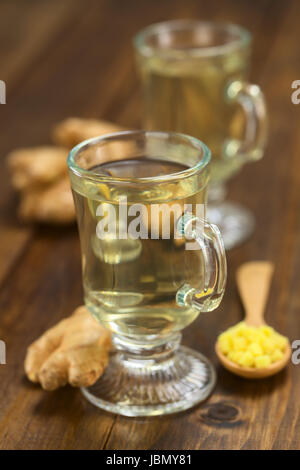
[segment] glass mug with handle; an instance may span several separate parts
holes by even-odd
[[[222,234],[226,248],[231,248],[249,236],[254,226],[253,216],[249,211],[236,204],[225,201],[226,192],[225,183],[247,162],[258,160],[263,156],[267,129],[265,101],[260,88],[247,82],[251,43],[251,34],[240,26],[187,20],[177,20],[151,25],[139,33],[134,39],[138,68],[141,75],[144,105],[144,129],[183,132],[196,137],[205,142],[212,152],[211,177],[208,199],[208,220],[218,224]]]
[[[187,409],[207,397],[215,384],[215,372],[209,360],[196,351],[180,346],[181,330],[197,318],[199,312],[214,310],[220,303],[224,292],[226,277],[226,259],[222,239],[216,226],[208,224],[205,220],[206,194],[209,172],[210,151],[204,144],[196,139],[182,134],[161,132],[125,131],[95,138],[81,143],[71,151],[68,160],[70,179],[75,202],[81,245],[85,303],[93,316],[112,332],[114,348],[109,364],[102,377],[91,387],[83,389],[83,393],[90,402],[103,409],[128,416],[158,415]]]

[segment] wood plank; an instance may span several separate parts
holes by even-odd
[[[51,3],[32,0],[25,2],[18,0],[0,2],[0,63],[1,79],[6,82],[7,92],[7,104],[0,107],[0,132],[1,136],[0,153],[3,167],[0,176],[0,182],[2,193],[0,204],[0,222],[1,226],[0,243],[0,283],[18,259],[34,234],[33,227],[22,225],[18,222],[15,217],[17,200],[10,186],[8,175],[4,160],[4,156],[9,149],[18,145],[23,146],[24,142],[14,134],[12,127],[9,123],[8,117],[11,116],[15,122],[19,105],[14,106],[13,101],[14,91],[23,88],[23,82],[34,68],[34,64],[38,65],[40,57],[45,55],[50,44],[57,41],[57,39],[70,23],[75,22],[76,15],[79,20],[83,7],[81,3],[69,0],[62,2],[55,0]]]
[[[25,2],[18,0],[3,0],[0,6],[0,61],[1,79],[6,81],[8,94],[10,95],[15,87],[21,84],[26,74],[30,73],[30,69],[35,61],[38,61],[40,57],[51,43],[54,37],[60,34],[66,28],[66,23],[70,23],[81,18],[77,15],[82,12],[82,5],[78,1],[66,0],[62,2],[59,0],[54,0],[50,2],[35,0],[28,0]]]
[[[94,436],[98,427],[102,433],[98,432],[96,446],[102,447],[114,416],[107,415],[100,420],[93,408],[88,406],[79,391],[68,387],[53,393],[42,392],[38,386],[31,385],[24,377],[23,362],[27,344],[42,333],[48,325],[53,324],[69,313],[82,302],[82,293],[80,269],[80,255],[78,238],[74,230],[64,231],[53,231],[43,230],[29,247],[15,271],[7,280],[5,289],[0,296],[1,314],[1,337],[5,340],[7,347],[7,365],[0,368],[1,391],[0,430],[0,448],[17,449],[69,448],[85,446],[89,436]],[[83,421],[87,424],[87,430],[80,425]],[[48,250],[50,246],[55,247],[55,257],[52,250]],[[28,267],[24,276],[24,266]]]
[[[32,0],[23,12],[20,6],[25,4],[15,0],[10,3],[0,4],[0,24],[14,24],[18,34],[14,34],[11,28],[4,27],[2,33],[6,52],[0,49],[0,65],[9,90],[7,105],[0,107],[0,153],[2,160],[12,148],[38,145],[50,142],[50,131],[53,123],[72,112],[69,104],[78,93],[82,96],[82,89],[73,77],[77,77],[83,83],[89,82],[89,77],[93,76],[101,88],[104,84],[100,71],[103,65],[97,60],[98,48],[93,48],[93,57],[88,56],[93,67],[86,67],[82,69],[84,75],[88,68],[88,77],[78,74],[78,59],[86,52],[78,50],[84,36],[88,37],[85,45],[96,44],[96,39],[99,35],[99,28],[104,27],[108,13],[105,14],[105,2],[93,2],[94,8],[105,15],[98,18],[91,9],[82,22],[82,17],[86,10],[85,4],[81,1],[58,2],[41,2]],[[4,163],[0,177],[0,184],[3,196],[0,200],[0,218],[2,247],[0,253],[0,262],[1,266],[0,281],[9,270],[33,235],[33,227],[22,225],[17,221],[16,214],[17,199],[10,185],[10,179]],[[52,99],[57,90],[62,97],[70,98],[65,107],[70,111],[57,115],[58,110],[63,106],[63,98]],[[114,69],[117,59],[112,60],[108,54],[106,68],[109,74],[110,66]],[[93,102],[98,114],[101,110],[103,105]],[[79,106],[74,114],[84,114]],[[69,95],[65,94],[66,89],[71,91]],[[98,73],[93,65],[97,63]],[[69,84],[70,80],[74,84],[73,88]],[[104,96],[109,97],[110,93],[106,92]],[[29,34],[33,29],[35,34]],[[65,57],[70,59],[66,62]],[[13,232],[16,236],[12,237]]]
[[[257,218],[257,229],[249,242],[229,253],[229,279],[224,301],[218,311],[199,317],[193,325],[184,331],[184,343],[207,354],[218,367],[218,384],[215,392],[206,403],[187,412],[172,416],[148,419],[129,419],[108,414],[89,405],[81,396],[79,391],[68,387],[53,393],[46,393],[25,381],[23,370],[23,359],[27,345],[48,327],[73,310],[82,300],[79,244],[75,230],[38,229],[35,237],[20,253],[19,263],[12,259],[13,266],[0,288],[0,338],[7,342],[8,364],[0,368],[1,394],[0,425],[0,448],[7,449],[80,449],[130,449],[299,448],[299,400],[297,396],[298,379],[295,366],[273,378],[260,383],[252,383],[236,378],[218,366],[213,350],[213,343],[218,333],[242,317],[242,309],[236,293],[234,273],[239,263],[251,259],[267,258],[275,261],[277,268],[267,312],[269,321],[294,340],[299,331],[297,281],[299,266],[299,201],[297,189],[299,185],[299,142],[296,138],[296,126],[299,122],[299,109],[290,104],[290,82],[296,78],[299,56],[296,48],[298,31],[299,4],[292,2],[225,2],[170,1],[148,2],[115,0],[111,2],[93,3],[83,20],[59,33],[65,39],[48,45],[46,55],[37,61],[20,87],[15,89],[5,114],[1,152],[7,152],[14,145],[29,145],[47,142],[50,125],[70,113],[109,118],[128,126],[137,126],[140,109],[140,101],[129,42],[132,34],[146,24],[172,17],[192,16],[234,20],[254,29],[257,38],[252,77],[257,78],[267,94],[272,120],[270,144],[262,162],[248,166],[231,184],[230,196],[253,209]],[[8,183],[2,177],[0,206],[4,219],[8,220],[14,204]],[[83,83],[89,83],[88,89],[81,88]]]

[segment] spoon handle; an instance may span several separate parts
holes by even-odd
[[[273,263],[266,261],[255,261],[251,262],[248,262],[239,267],[236,275],[238,288],[245,310],[245,321],[248,325],[257,327],[265,324],[264,319],[264,312],[269,290],[274,269]]]

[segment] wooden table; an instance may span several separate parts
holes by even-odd
[[[237,378],[219,367],[213,350],[214,342],[219,332],[242,318],[242,309],[236,290],[234,277],[236,268],[243,262],[254,259],[267,259],[275,262],[276,270],[267,309],[267,320],[292,340],[300,338],[300,217],[300,107],[291,103],[291,82],[300,78],[299,16],[300,2],[296,0],[222,0],[199,1],[163,0],[157,1],[125,0],[25,0],[2,0],[0,4],[0,78],[7,82],[7,104],[0,106],[0,140],[2,164],[0,176],[0,204],[1,220],[0,243],[0,337],[7,344],[7,365],[0,365],[0,449],[299,449],[300,429],[299,398],[300,366],[290,364],[287,370],[272,378],[256,383]],[[16,215],[16,198],[11,188],[4,162],[6,153],[17,146],[26,147],[50,142],[49,130],[54,123],[68,116],[102,117],[132,128],[139,125],[141,111],[131,43],[133,34],[149,23],[183,17],[231,21],[247,26],[255,35],[252,73],[251,78],[265,90],[270,113],[270,137],[266,154],[261,162],[247,166],[230,184],[230,197],[249,207],[255,213],[257,225],[251,240],[228,253],[229,276],[226,294],[222,305],[217,311],[202,316],[184,332],[184,343],[206,353],[217,366],[218,380],[215,392],[206,403],[187,412],[172,416],[148,419],[129,419],[102,412],[85,401],[78,390],[67,387],[48,394],[24,378],[23,361],[27,345],[45,330],[82,303],[81,273],[78,237],[76,229],[33,228],[19,224]]]

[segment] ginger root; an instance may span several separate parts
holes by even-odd
[[[72,194],[68,177],[64,175],[64,177],[51,185],[47,185],[44,187],[33,188],[23,192],[20,203],[18,213],[21,219],[27,222],[36,221],[43,223],[64,224],[75,222],[75,209]]]
[[[7,163],[12,175],[12,183],[15,189],[22,190],[35,186],[48,184],[67,174],[67,168],[66,161],[68,154],[68,149],[60,147],[43,146],[41,147],[22,149],[18,149],[10,153],[7,157]]]
[[[48,330],[37,340],[28,347],[27,354],[25,360],[25,371],[29,380],[36,383],[40,383],[43,389],[48,390],[54,390],[67,384],[68,383],[74,387],[89,386],[93,385],[103,372],[108,364],[109,358],[109,351],[111,347],[111,339],[110,332],[102,327],[91,315],[88,311],[85,306],[79,306],[71,316],[61,321],[56,325]]]
[[[37,222],[59,224],[68,224],[75,221],[75,210],[70,186],[68,178],[67,165],[66,161],[68,153],[68,148],[46,146],[26,149],[18,149],[10,153],[7,157],[7,163],[12,176],[12,184],[14,188],[20,192],[20,202],[18,212],[21,219],[26,222]]]
[[[107,121],[92,119],[83,119],[71,117],[64,120],[55,126],[52,132],[53,141],[58,145],[62,145],[71,148],[84,140],[99,136],[105,134],[116,132],[123,130],[121,126]]]
[[[52,133],[53,141],[58,145],[62,145],[71,148],[85,140],[103,135],[121,131],[125,129],[116,124],[102,120],[73,118],[68,118],[55,126]],[[103,162],[117,160],[130,157],[135,153],[131,143],[125,140],[126,141],[120,141],[110,142],[108,146],[99,147],[97,150],[97,154],[94,152],[84,152],[79,163],[84,168],[89,168]]]
[[[90,119],[68,118],[55,126],[53,133],[53,140],[60,145],[59,147],[47,146],[24,149],[18,149],[10,153],[7,158],[7,163],[11,173],[13,187],[20,192],[20,204],[18,212],[20,218],[26,222],[34,222],[56,224],[69,224],[75,222],[75,210],[68,176],[67,161],[68,149],[82,141],[95,136],[122,130],[120,126],[109,122]],[[103,151],[102,160],[119,159],[121,154],[124,159],[124,149],[130,156],[130,149],[127,143],[117,143],[111,145],[108,151]]]

